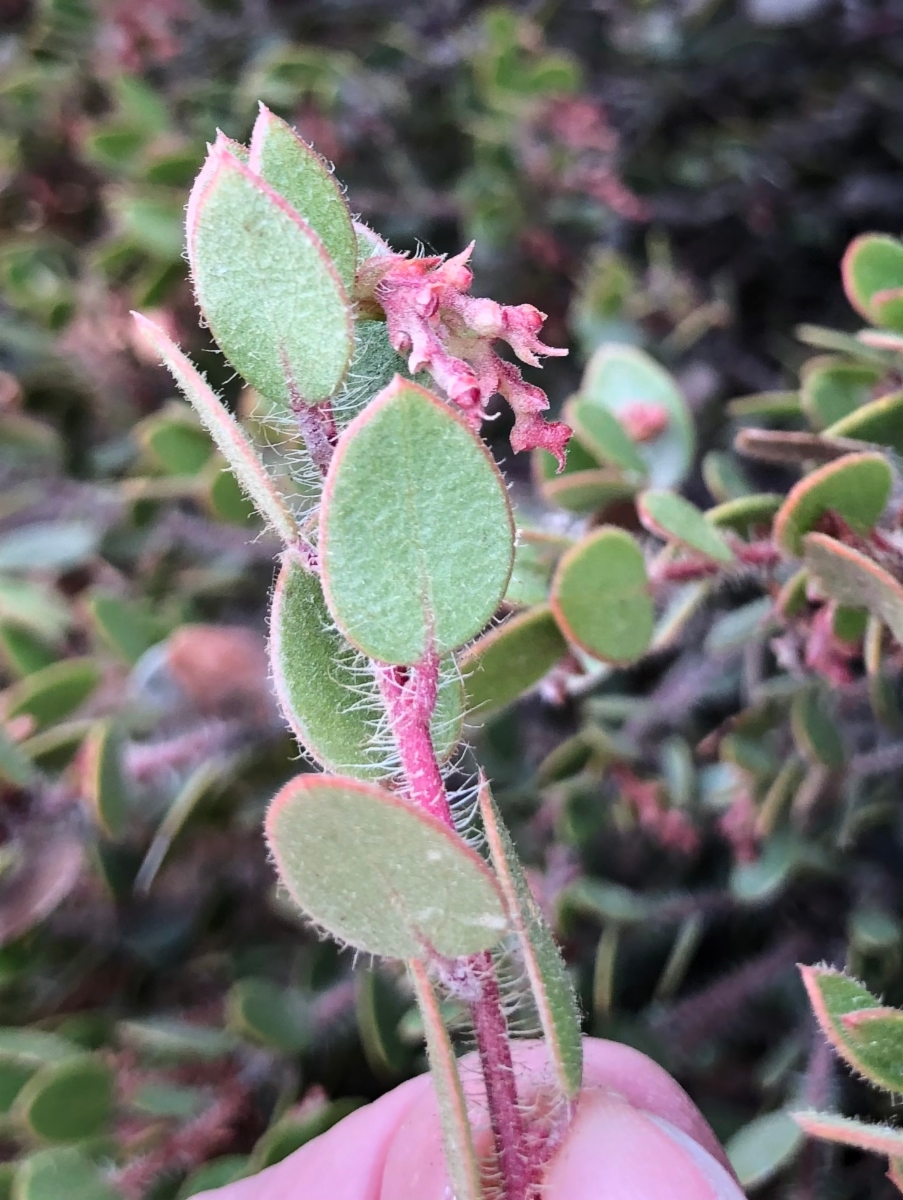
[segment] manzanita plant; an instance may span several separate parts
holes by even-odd
[[[542,418],[549,401],[496,351],[500,340],[532,367],[554,350],[539,340],[544,315],[530,305],[506,306],[470,295],[469,248],[452,259],[398,255],[371,231],[353,221],[343,193],[324,162],[287,124],[262,107],[248,148],[219,135],[192,190],[187,215],[188,254],[199,308],[223,354],[259,395],[268,421],[297,447],[279,471],[267,467],[254,444],[195,368],[159,327],[137,318],[263,518],[285,543],[270,616],[272,673],[284,715],[319,771],[302,774],[283,787],[270,806],[265,831],[281,882],[314,924],[357,952],[406,960],[421,1010],[441,1112],[449,1172],[459,1200],[489,1195],[521,1200],[537,1195],[546,1161],[562,1138],[581,1080],[580,1026],[569,979],[482,774],[468,782],[457,753],[466,706],[459,652],[491,622],[510,585],[516,535],[505,482],[477,434],[488,400],[499,392],[515,412],[514,449],[542,449],[563,464],[569,429]],[[522,1096],[513,1066],[508,1013],[523,1004],[527,980],[549,1061],[547,1094]],[[469,1012],[482,1074],[489,1128],[483,1136],[468,1105],[439,1004],[448,998]]]

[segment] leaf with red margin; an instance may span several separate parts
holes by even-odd
[[[234,155],[224,140],[216,141],[190,193],[187,214],[187,248],[198,303],[222,351],[246,380],[272,402],[284,405],[319,402],[333,395],[348,369],[353,347],[353,316],[348,294],[318,235],[288,202]]]

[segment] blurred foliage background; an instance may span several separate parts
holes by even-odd
[[[202,432],[130,325],[130,308],[155,315],[253,426],[256,401],[226,370],[198,327],[182,254],[183,203],[215,128],[246,140],[261,99],[333,161],[357,212],[399,249],[454,252],[475,237],[476,293],[543,309],[550,343],[572,348],[542,376],[556,407],[576,389],[587,357],[610,339],[645,348],[672,372],[695,419],[698,445],[683,490],[703,507],[732,494],[733,396],[794,390],[807,351],[792,335],[798,322],[856,329],[837,267],[850,237],[870,228],[899,232],[903,197],[903,14],[895,0],[582,0],[493,8],[458,0],[0,0],[0,806],[0,1196],[42,1200],[64,1179],[85,1200],[175,1200],[268,1164],[424,1065],[419,1030],[405,981],[390,970],[371,972],[308,935],[277,895],[259,832],[265,803],[298,762],[270,698],[263,639],[274,552]],[[852,752],[848,762],[793,757],[748,693],[771,649],[750,610],[762,593],[742,577],[720,594],[720,642],[692,623],[634,669],[616,672],[585,699],[551,683],[491,721],[478,744],[573,966],[590,1032],[638,1044],[675,1073],[734,1152],[746,1185],[763,1197],[856,1199],[894,1194],[878,1161],[805,1143],[782,1110],[799,1101],[884,1117],[891,1107],[833,1066],[809,1015],[794,962],[846,963],[894,1001],[903,998],[901,745],[862,712],[862,672],[853,669],[833,738]],[[526,511],[540,511],[528,464],[509,455],[503,414],[487,430]],[[649,805],[683,809],[694,837],[677,846],[641,816]],[[771,815],[743,851],[736,823],[770,798]],[[793,471],[757,464],[756,487],[787,490]],[[774,814],[796,795],[791,837]],[[899,662],[889,656],[888,697],[899,692]],[[627,772],[611,742],[632,747]]]

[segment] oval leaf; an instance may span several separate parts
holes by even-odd
[[[317,234],[349,293],[353,286],[357,254],[356,239],[349,209],[334,175],[323,159],[284,121],[275,115],[262,104],[251,136],[249,166],[256,173],[291,205]]]
[[[452,957],[473,954],[496,945],[508,928],[504,904],[495,882],[484,863],[449,828],[385,790],[350,779],[303,775],[286,785],[274,799],[267,814],[266,834],[281,880],[300,907],[317,923],[340,941],[370,953],[405,959],[425,958],[436,953]]]
[[[858,533],[863,534],[871,530],[887,504],[892,486],[892,473],[884,457],[876,453],[856,453],[846,455],[808,474],[792,488],[775,518],[774,535],[777,542],[787,553],[799,556],[803,549],[803,536],[815,528],[824,513],[833,512]]]
[[[831,598],[846,606],[865,608],[885,622],[898,642],[903,646],[903,585],[888,572],[864,554],[823,534],[811,533],[804,538],[804,556],[807,569]]]
[[[627,432],[610,409],[586,396],[574,396],[565,406],[564,417],[583,446],[601,463],[607,463],[638,474],[643,478],[646,474],[646,464]]]
[[[850,361],[838,356],[827,355],[817,357],[806,362],[801,371],[801,399],[803,408],[814,428],[821,429],[840,421],[872,398],[874,388],[886,372],[879,366]]]
[[[481,718],[512,703],[535,686],[567,652],[567,644],[549,607],[542,605],[515,616],[481,637],[461,658],[460,667],[466,681],[468,711]]]
[[[330,466],[323,495],[319,543],[325,598],[335,621],[349,641],[371,657],[387,663],[410,664],[419,661],[431,646],[441,654],[456,648],[474,636],[492,616],[505,593],[513,560],[513,523],[503,480],[482,443],[446,405],[419,386],[397,377],[342,434]]]
[[[190,195],[187,219],[188,252],[198,303],[223,353],[249,383],[271,401],[287,405],[324,400],[336,391],[348,367],[353,345],[351,306],[345,289],[318,236],[295,210],[219,140],[211,151]]]
[[[886,446],[899,455],[903,455],[903,392],[896,392],[860,407],[854,412],[825,430],[826,436],[858,439]]]
[[[599,348],[588,362],[579,395],[607,408],[623,423],[629,413],[638,405],[662,407],[667,415],[667,423],[659,434],[636,446],[651,482],[655,487],[673,487],[681,482],[692,464],[695,442],[693,422],[681,392],[668,372],[641,350],[628,345],[610,344]]]
[[[641,549],[628,532],[609,525],[595,532],[564,555],[553,579],[551,605],[561,629],[568,638],[594,657],[613,664],[629,664],[642,656],[651,641],[654,625],[654,608]]]
[[[717,562],[726,564],[734,560],[734,553],[723,537],[694,505],[676,493],[664,490],[652,490],[642,493],[638,500],[638,512],[643,525],[651,532],[664,540],[676,542],[683,546]]]
[[[100,1169],[86,1154],[74,1147],[57,1147],[36,1153],[21,1161],[15,1174],[14,1193],[16,1200],[59,1200],[64,1197],[68,1200],[121,1200],[121,1193],[105,1180]]]
[[[869,321],[879,321],[873,305],[876,294],[903,287],[903,243],[890,236],[870,233],[859,236],[852,241],[845,252],[841,266],[842,276],[847,298],[856,311]]]
[[[110,1067],[97,1057],[85,1055],[40,1069],[27,1083],[17,1097],[15,1108],[16,1115],[34,1136],[46,1141],[59,1142],[75,1141],[94,1136],[102,1132],[111,1117],[113,1108],[113,1076]]]
[[[339,635],[326,608],[319,577],[305,569],[296,557],[288,555],[283,563],[272,599],[270,655],[275,689],[286,719],[302,746],[320,763],[331,770],[366,780],[378,780],[392,774],[392,763],[387,764],[384,740],[377,737],[383,713],[377,683],[366,661]],[[463,688],[454,663],[446,662],[440,672],[437,702],[431,725],[434,749],[441,762],[450,756],[460,740],[464,707]]]

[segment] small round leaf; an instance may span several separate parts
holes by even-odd
[[[864,554],[823,534],[811,533],[804,539],[806,567],[831,598],[844,605],[865,608],[885,622],[898,642],[903,646],[903,585],[887,571]]]
[[[468,711],[479,719],[512,703],[536,685],[567,652],[567,644],[549,607],[541,605],[514,616],[482,636],[461,658],[460,666],[466,681]]]
[[[803,536],[814,529],[822,516],[828,512],[834,512],[856,532],[862,534],[871,530],[887,504],[892,486],[892,474],[885,457],[876,453],[853,453],[829,462],[804,477],[791,489],[775,519],[774,534],[776,542],[788,553],[799,556],[803,551]]]
[[[640,658],[649,646],[654,629],[654,609],[642,552],[630,533],[609,525],[600,529],[569,550],[559,563],[552,585],[551,606],[564,635],[594,657],[613,664],[629,664]]]
[[[417,385],[397,377],[342,434],[329,469],[322,502],[319,545],[325,597],[335,621],[349,641],[371,657],[387,663],[406,664],[418,662],[431,646],[441,654],[461,646],[487,623],[504,595],[513,562],[513,523],[503,480],[481,442],[448,406]]]
[[[637,507],[641,521],[649,531],[667,541],[672,541],[715,561],[726,564],[734,560],[734,553],[723,537],[694,505],[676,493],[663,490],[652,490],[641,493]]]
[[[473,954],[494,946],[508,930],[504,904],[494,879],[481,859],[450,829],[387,791],[349,779],[304,775],[287,784],[273,800],[266,819],[267,839],[281,879],[298,905],[317,923],[342,942],[373,954],[405,959],[422,958],[434,953],[454,957]]]
[[[849,303],[867,320],[881,323],[874,301],[880,293],[898,289],[903,285],[903,243],[891,236],[871,233],[859,236],[850,243],[844,255],[841,267],[844,286]]]
[[[695,441],[693,421],[681,392],[668,372],[641,350],[628,345],[608,344],[601,347],[595,352],[587,365],[579,395],[606,407],[622,422],[628,411],[638,404],[661,406],[667,413],[668,421],[661,433],[636,447],[645,464],[650,482],[657,487],[674,487],[682,481],[692,463]]]
[[[276,691],[286,719],[301,744],[318,762],[333,771],[375,781],[392,772],[386,764],[385,747],[375,737],[383,711],[375,678],[365,661],[336,630],[325,603],[319,577],[305,569],[295,556],[287,555],[283,563],[272,600],[270,654]],[[453,662],[446,662],[441,669],[436,707],[432,721],[434,748],[440,761],[449,757],[460,740],[464,703],[462,686]]]
[[[97,1135],[106,1127],[113,1111],[113,1078],[111,1069],[96,1056],[85,1055],[40,1069],[21,1090],[16,1101],[16,1115],[34,1136],[46,1141],[65,1142],[80,1140]]]

